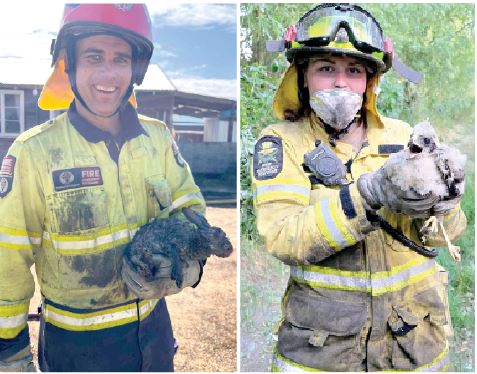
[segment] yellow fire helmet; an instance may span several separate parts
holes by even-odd
[[[393,66],[400,75],[417,84],[421,78],[420,74],[410,69],[393,55],[384,52],[384,36],[381,27],[371,14],[359,6],[346,4],[321,4],[312,9],[301,17],[297,24],[287,28],[281,41],[267,41],[267,50],[271,52],[279,52],[286,51],[287,58],[290,63],[275,94],[273,102],[273,111],[275,116],[280,119],[285,119],[287,112],[299,113],[301,106],[298,89],[298,72],[297,65],[312,56],[327,54],[355,57],[367,61],[373,68],[373,74],[367,85],[365,108],[377,115],[375,89],[378,85],[379,77]]]
[[[131,104],[136,108],[137,105],[133,90],[133,84],[141,84],[147,69],[153,50],[151,22],[145,4],[66,4],[64,10],[62,21],[57,39],[53,41],[51,52],[53,59],[52,63],[53,69],[38,99],[38,104],[41,109],[48,110],[54,110],[67,109],[74,98],[82,99],[77,91],[74,70],[74,41],[82,37],[100,34],[115,35],[125,40],[131,45],[133,52],[133,64],[132,79],[129,90],[126,96]]]

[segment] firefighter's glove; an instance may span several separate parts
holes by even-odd
[[[346,167],[331,149],[329,146],[318,140],[314,149],[304,155],[304,168],[312,172],[317,179],[326,185],[340,185],[346,183]]]
[[[15,354],[3,360],[0,360],[0,372],[35,372],[36,370],[35,366],[32,361],[33,357],[30,351],[30,347],[29,345],[23,349]]]
[[[178,287],[176,281],[171,279],[172,264],[171,260],[161,255],[155,254],[152,260],[155,263],[157,271],[152,279],[147,279],[140,271],[136,270],[134,265],[125,257],[123,260],[122,277],[131,292],[142,299],[159,299],[163,297],[175,294],[187,287],[196,285],[200,279],[202,271],[202,266],[199,261],[195,260],[186,261],[183,265],[183,281],[180,287]]]
[[[384,206],[393,212],[407,215],[416,218],[424,218],[429,217],[432,213],[432,209],[440,200],[438,196],[431,194],[423,196],[410,189],[403,191],[400,187],[393,184],[391,180],[385,176],[382,167],[375,172],[363,174],[357,181],[357,187],[362,197],[363,204],[367,210],[377,210]]]

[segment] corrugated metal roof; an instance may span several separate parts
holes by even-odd
[[[149,66],[143,82],[140,86],[136,87],[136,90],[146,90],[173,91],[177,90],[172,82],[165,74],[160,68],[157,64],[150,64]]]

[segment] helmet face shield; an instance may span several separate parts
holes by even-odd
[[[296,42],[309,46],[326,46],[335,41],[339,43],[351,42],[356,49],[365,53],[380,52],[384,51],[384,41],[382,29],[374,18],[369,14],[360,8],[355,6],[331,5],[319,6],[302,17],[297,26],[297,31]]]

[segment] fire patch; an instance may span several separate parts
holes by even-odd
[[[254,177],[258,180],[271,179],[275,177],[282,171],[283,165],[283,147],[281,138],[270,136],[265,136],[258,140],[255,146],[255,150],[253,160]]]
[[[82,187],[94,186],[103,185],[101,170],[99,167],[86,167],[82,168],[76,168],[60,170],[53,171],[53,179],[55,191],[60,191]]]
[[[0,171],[0,198],[5,197],[12,189],[14,174],[14,169],[16,161],[16,157],[9,155],[4,157]]]

